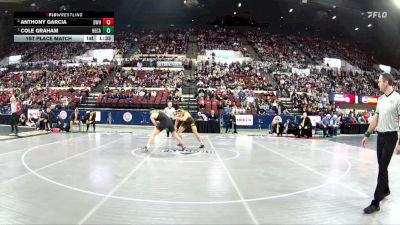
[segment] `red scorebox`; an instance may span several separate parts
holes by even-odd
[[[103,24],[101,25],[106,26],[114,26],[114,18],[103,18]]]

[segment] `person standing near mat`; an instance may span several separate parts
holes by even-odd
[[[192,131],[195,136],[200,143],[200,147],[198,148],[203,148],[205,147],[203,142],[197,130],[197,128],[194,120],[190,114],[190,113],[184,110],[180,109],[177,112],[176,120],[175,125],[178,129],[178,132],[177,132],[180,137],[182,137],[183,132],[188,129],[191,128]]]
[[[175,108],[173,106],[172,102],[168,102],[168,104],[166,108],[164,109],[164,113],[170,118],[173,124],[175,124],[175,120],[176,112]],[[171,136],[170,135],[170,132],[167,128],[166,133],[167,131],[167,137]]]
[[[145,152],[149,151],[150,145],[154,143],[154,141],[155,137],[159,134],[165,129],[166,129],[173,134],[171,135],[179,142],[179,146],[181,146],[183,152],[186,148],[184,143],[180,136],[177,133],[171,119],[163,112],[161,111],[152,110],[151,113],[150,119],[155,128],[154,129],[150,135],[150,136],[146,145],[143,149]]]
[[[380,91],[384,93],[379,99],[376,109],[376,114],[374,118],[371,122],[365,136],[362,141],[362,145],[364,149],[368,142],[368,139],[376,128],[378,134],[377,141],[377,157],[379,168],[377,184],[374,194],[374,198],[369,206],[364,209],[364,213],[370,214],[380,210],[380,201],[387,197],[390,193],[388,174],[388,167],[394,151],[398,142],[399,119],[400,113],[400,94],[393,89],[393,77],[389,74],[387,73],[380,75],[378,83]],[[396,154],[400,153],[399,148]]]
[[[15,95],[16,94],[12,94],[10,98],[11,110],[11,134],[9,135],[13,135],[18,136],[18,130],[19,114],[18,114],[21,109],[18,101]]]

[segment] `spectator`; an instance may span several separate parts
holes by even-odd
[[[211,111],[208,117],[208,120],[214,120],[214,121],[218,120],[218,116],[216,115],[214,110],[211,110]]]
[[[332,118],[333,117],[329,114],[327,114],[326,117],[325,116],[320,124],[319,129],[320,127],[323,131],[323,135],[324,137],[331,136],[335,136],[337,135],[337,131],[338,125],[336,120]],[[328,135],[327,133],[328,130]]]

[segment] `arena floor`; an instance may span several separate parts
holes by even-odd
[[[362,209],[369,204],[376,184],[377,166],[374,146],[370,144],[370,149],[358,148],[362,136],[340,137],[330,140],[313,140],[228,134],[204,134],[206,148],[198,152],[198,144],[193,134],[184,134],[189,147],[187,152],[177,152],[176,141],[160,135],[155,146],[150,153],[144,153],[139,149],[146,143],[148,130],[139,130],[132,133],[89,133],[55,134],[1,141],[0,158],[0,224],[398,224],[400,219],[400,161],[398,156],[393,157],[390,168],[391,194],[382,204],[381,211],[372,215],[363,214]]]

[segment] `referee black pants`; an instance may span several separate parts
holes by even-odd
[[[391,132],[379,133],[378,131],[377,146],[377,158],[379,167],[379,171],[378,175],[377,184],[374,195],[374,202],[377,206],[383,198],[385,193],[390,192],[389,186],[388,167],[395,149],[398,138],[398,134],[396,130],[395,132]]]
[[[17,113],[12,113],[11,118],[11,133],[14,133],[15,131],[15,134],[18,134],[18,125],[17,127],[19,120],[19,115],[15,114]]]

